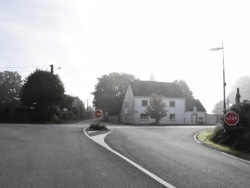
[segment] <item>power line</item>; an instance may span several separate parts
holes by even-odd
[[[19,69],[32,68],[45,67],[51,66],[49,65],[41,65],[39,66],[27,66],[13,67],[0,67],[0,69]]]

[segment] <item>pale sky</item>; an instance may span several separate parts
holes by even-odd
[[[170,82],[181,79],[185,81],[193,92],[195,98],[200,100],[209,114],[217,101],[223,100],[222,61],[222,51],[210,51],[209,48],[221,47],[223,41],[225,57],[226,93],[228,94],[235,81],[242,76],[249,75],[250,67],[250,0],[117,0],[0,0],[0,67],[27,67],[15,69],[0,68],[0,71],[8,70],[17,71],[25,78],[38,67],[50,71],[50,64],[54,64],[54,68],[63,67],[55,72],[62,78],[67,94],[78,96],[86,103],[88,98],[91,105],[94,96],[89,93],[94,92],[94,87],[97,83],[97,77],[114,72],[133,74],[142,80],[149,80],[152,73],[157,81]]]

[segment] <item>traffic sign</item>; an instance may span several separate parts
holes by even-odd
[[[228,126],[234,126],[239,122],[239,118],[238,114],[233,111],[229,111],[224,115],[224,119],[225,123],[227,123]]]
[[[100,118],[102,115],[102,111],[100,109],[96,109],[98,110],[95,110],[95,116],[96,118]]]

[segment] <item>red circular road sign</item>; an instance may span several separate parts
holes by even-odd
[[[228,111],[224,116],[224,120],[229,126],[233,126],[237,124],[239,122],[239,118],[238,114],[233,111]]]
[[[96,118],[100,118],[102,115],[102,111],[98,109],[96,110],[95,111],[95,116]]]

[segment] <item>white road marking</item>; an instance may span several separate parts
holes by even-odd
[[[171,126],[136,126],[138,125],[130,126],[126,126],[120,125],[122,126],[117,125],[119,126],[115,125],[108,125],[110,128],[115,129],[142,129],[140,128],[147,129],[171,129],[175,128],[179,129],[188,128],[209,128],[207,129],[211,128],[215,128],[217,126],[202,126],[204,127],[200,126],[173,126],[175,125]]]
[[[97,132],[99,131],[88,131],[88,133],[92,133]]]
[[[194,139],[198,144],[202,144],[201,143],[197,138],[197,135],[201,133],[202,131],[199,132],[194,135]]]
[[[250,161],[242,159],[232,155],[222,152],[221,153],[223,154],[230,157],[240,160],[245,162],[250,163]]]
[[[169,188],[175,188],[174,186],[165,181],[154,174],[150,172],[144,168],[127,158],[121,154],[112,149],[104,142],[104,138],[111,132],[112,132],[112,130],[109,132],[108,133],[94,136],[91,136],[91,137],[87,134],[85,129],[83,129],[85,135],[95,142],[99,144],[107,149],[117,155],[131,164],[154,179],[163,185]]]
[[[239,158],[232,155],[228,154],[224,152],[219,152],[230,157],[240,160],[245,162],[250,163],[250,161]],[[204,131],[201,131],[199,132],[198,133],[194,135],[194,139],[197,143],[202,144],[200,143],[202,142],[198,141],[197,136],[199,134]],[[211,147],[211,148],[216,149],[216,148]],[[210,147],[209,145],[208,147]]]

